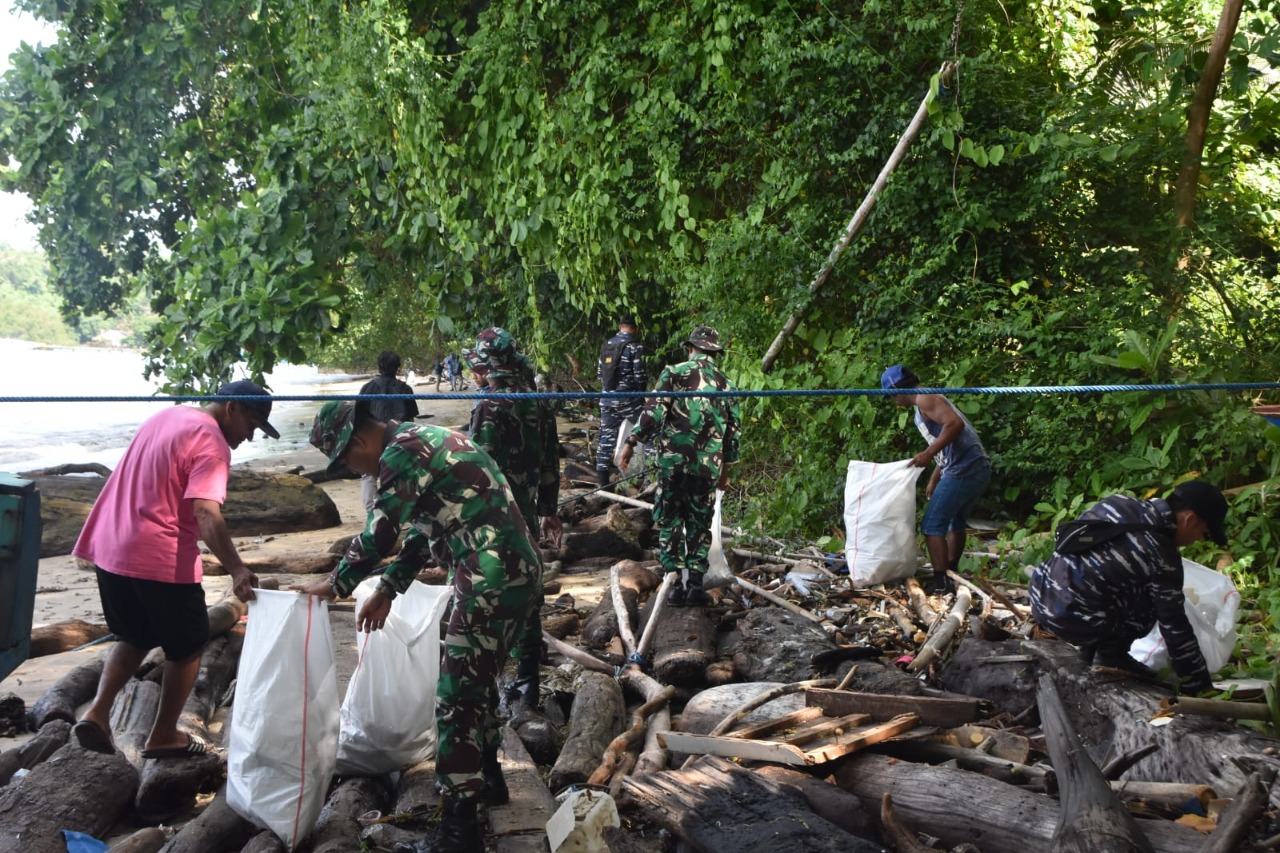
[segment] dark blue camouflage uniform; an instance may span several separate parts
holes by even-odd
[[[1082,554],[1054,554],[1035,569],[1030,582],[1032,616],[1037,625],[1068,642],[1127,654],[1128,647],[1158,624],[1168,649],[1173,667],[1186,689],[1197,692],[1207,689],[1211,684],[1204,659],[1185,611],[1182,560],[1175,540],[1176,518],[1168,503],[1160,498],[1144,500],[1116,495],[1100,501],[1080,517],[1153,526],[1161,530],[1134,530]]]
[[[598,472],[608,472],[614,468],[613,461],[618,439],[618,433],[623,421],[630,418],[634,424],[644,407],[645,401],[643,397],[617,399],[601,398],[600,431],[595,467]],[[597,380],[601,383],[603,391],[647,391],[648,378],[644,357],[644,346],[628,332],[619,331],[606,342],[606,346],[620,341],[623,345],[612,388],[603,388],[604,363],[598,360],[597,367]]]

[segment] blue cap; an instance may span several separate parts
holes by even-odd
[[[880,380],[882,389],[887,390],[909,387],[915,387],[919,385],[919,379],[910,369],[902,365],[895,365],[886,369],[883,373]]]

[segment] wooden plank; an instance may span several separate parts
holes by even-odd
[[[670,751],[692,755],[711,755],[776,763],[802,767],[808,763],[805,752],[795,747],[771,741],[746,739],[723,736],[712,736],[675,732],[658,734],[659,741]]]
[[[888,720],[901,714],[912,713],[918,715],[921,725],[951,727],[973,722],[979,718],[981,700],[965,697],[928,697],[858,693],[849,691],[818,689],[806,689],[806,705],[822,708],[829,715],[844,715],[859,712],[868,713],[876,720]]]
[[[804,707],[777,718],[770,720],[739,730],[726,733],[727,737],[739,737],[749,739],[759,739],[775,733],[825,716],[823,710],[817,707]]]
[[[919,718],[913,714],[903,714],[891,721],[839,736],[834,743],[809,750],[806,755],[810,762],[815,764],[833,760],[886,740],[915,727],[919,724]]]
[[[798,728],[795,732],[788,736],[780,739],[782,743],[799,746],[826,738],[842,735],[858,728],[868,725],[871,721],[869,715],[860,713],[836,718],[825,717]]]

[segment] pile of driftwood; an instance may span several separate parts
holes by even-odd
[[[1276,831],[1273,786],[1279,742],[1205,712],[1246,716],[1257,709],[1179,701],[1163,686],[1080,665],[1071,647],[1030,635],[1024,587],[958,577],[957,593],[929,598],[913,580],[892,588],[854,589],[823,554],[731,550],[736,581],[713,591],[709,608],[666,607],[667,582],[656,571],[651,517],[643,499],[593,493],[565,506],[566,534],[557,553],[549,553],[544,626],[549,650],[539,705],[512,710],[504,763],[541,793],[513,784],[513,804],[490,811],[491,850],[544,849],[542,836],[530,831],[550,817],[550,794],[574,785],[596,785],[615,796],[627,827],[607,836],[613,850],[670,850],[675,836],[697,851],[978,849],[987,853],[1029,849],[1190,851],[1267,849]],[[110,757],[84,751],[67,735],[76,708],[92,695],[102,663],[96,659],[71,672],[31,709],[37,738],[0,758],[0,849],[62,853],[62,828],[98,835],[138,829],[119,849],[129,851],[265,851],[282,849],[278,840],[235,815],[218,791],[226,775],[221,758],[145,763],[139,755],[156,703],[155,669],[144,666],[117,703],[112,722],[120,752]],[[386,849],[419,834],[437,804],[432,761],[397,777],[335,779],[326,808],[303,849],[326,853]],[[240,604],[223,600],[209,610],[214,633],[182,725],[217,742],[235,705],[229,702],[242,635]],[[591,573],[609,580],[598,600],[574,600],[572,576]],[[535,800],[545,812],[522,822],[511,815]],[[190,818],[195,802],[204,807],[175,833],[155,827]]]

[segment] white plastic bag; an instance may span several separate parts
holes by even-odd
[[[1229,661],[1237,640],[1236,624],[1240,595],[1232,580],[1223,574],[1183,558],[1185,610],[1211,676],[1223,668]],[[1169,665],[1169,657],[1166,645],[1157,624],[1147,636],[1135,641],[1129,649],[1130,656],[1153,669],[1159,670]]]
[[[722,538],[722,506],[723,490],[716,489],[713,518],[711,529],[711,543],[708,558],[709,569],[703,580],[703,586],[707,589],[715,588],[727,585],[733,582],[735,578],[724,554]]]
[[[845,493],[846,558],[853,587],[868,587],[905,579],[915,574],[918,564],[915,531],[915,483],[924,469],[910,464],[910,460],[884,464],[853,460],[849,462]]]
[[[356,634],[359,662],[349,682],[341,710],[337,760],[338,772],[345,775],[374,775],[401,770],[433,756],[436,744],[435,700],[440,668],[440,621],[453,592],[450,586],[431,586],[414,581],[406,593],[397,596],[382,630]],[[375,590],[379,579],[369,577],[354,590],[356,615]]]
[[[337,678],[327,602],[312,596],[283,591],[257,590],[256,599],[248,604],[248,623],[239,666],[227,764],[227,803],[244,818],[276,833],[289,851],[295,849],[311,830],[323,806],[335,767],[339,708]]]
[[[626,441],[630,434],[634,425],[633,421],[629,416],[623,420],[618,429],[613,460],[613,465],[624,475],[628,473],[621,464],[622,456],[626,446]],[[632,463],[633,467],[638,460],[633,451],[633,458]]]

